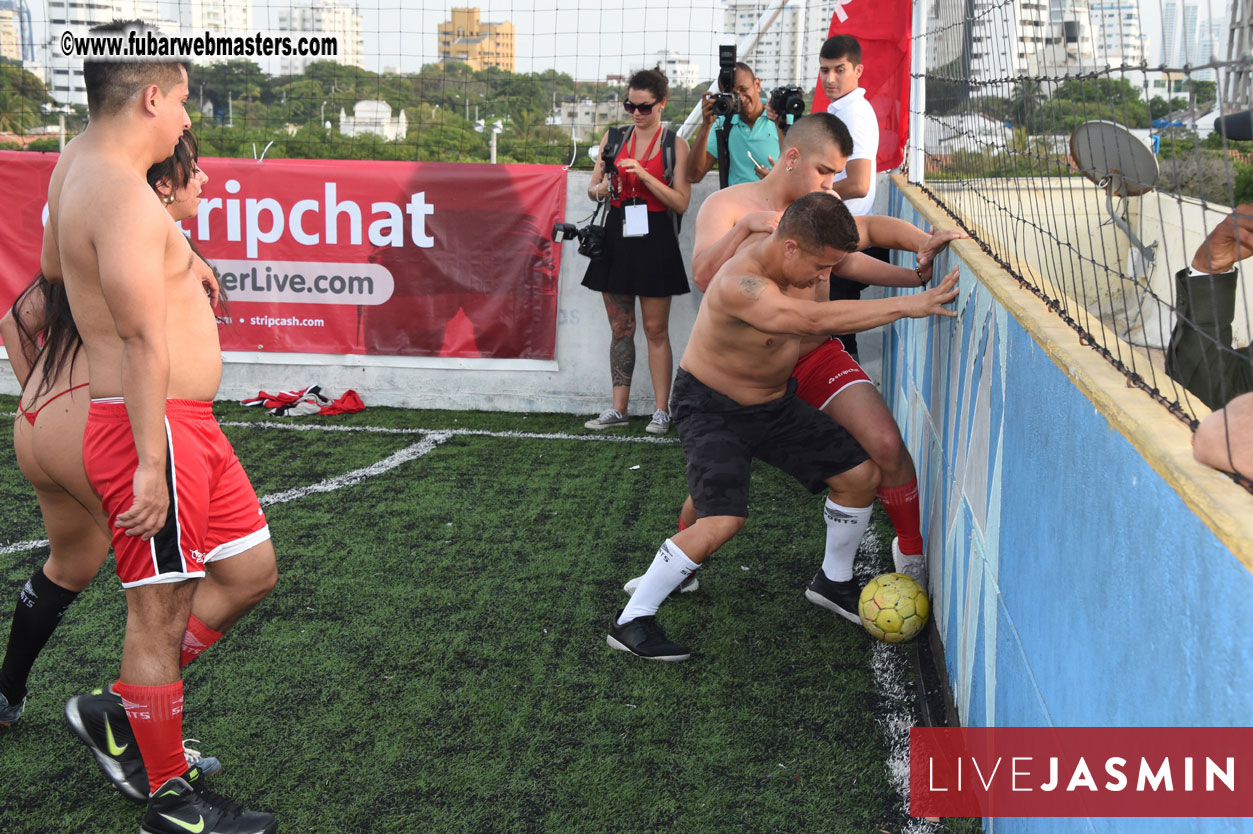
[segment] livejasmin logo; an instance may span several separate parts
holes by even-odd
[[[1253,761],[1253,728],[912,728],[910,734],[910,813],[915,816],[1044,817],[1102,817],[1232,817],[1253,815],[1253,785],[1242,784]]]
[[[951,787],[938,784],[934,759],[928,760],[929,790],[933,792],[963,791],[963,777],[969,782],[971,773],[985,792],[991,791],[999,773],[1010,780],[1010,790],[1016,792],[1065,790],[1120,791],[1130,789],[1126,771],[1129,764],[1138,774],[1134,791],[1156,790],[1175,791],[1174,773],[1182,774],[1182,791],[1194,791],[1196,767],[1193,757],[1187,756],[1172,766],[1170,758],[1162,758],[1156,765],[1141,757],[1136,771],[1135,763],[1121,757],[1110,757],[1104,761],[1104,772],[1111,778],[1099,786],[1085,758],[1081,756],[1076,762],[1061,763],[1058,757],[1049,757],[1046,763],[1047,781],[1036,781],[1040,771],[1034,769],[1040,762],[1032,756],[1014,756],[1006,763],[1005,756],[982,764],[977,757],[958,757],[956,765],[956,785]],[[1217,781],[1229,791],[1235,791],[1235,757],[1227,757],[1222,765],[1206,756],[1204,766],[1204,791],[1213,792]],[[1063,788],[1061,782],[1065,773],[1069,775]]]

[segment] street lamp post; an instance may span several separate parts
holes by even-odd
[[[490,127],[489,140],[490,161],[492,165],[497,163],[497,135],[503,131],[503,122],[497,119]],[[476,132],[484,133],[488,131],[489,127],[484,120],[476,120],[475,127]]]
[[[58,114],[59,130],[59,151],[63,151],[65,143],[65,115],[73,113],[73,109],[68,105],[63,105],[57,108],[46,103],[42,105],[42,109],[45,114],[50,114],[54,112]]]

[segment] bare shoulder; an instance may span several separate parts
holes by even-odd
[[[742,251],[724,264],[715,278],[717,292],[724,303],[739,304],[758,300],[764,295],[778,291],[778,285],[761,274],[760,263]]]

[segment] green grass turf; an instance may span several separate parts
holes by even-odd
[[[643,571],[672,526],[686,488],[678,445],[454,436],[424,456],[348,488],[269,507],[281,576],[276,591],[188,670],[185,732],[226,764],[213,787],[278,815],[284,832],[901,832],[907,820],[884,767],[887,749],[877,717],[883,707],[870,675],[871,640],[864,632],[803,600],[803,588],[821,560],[820,500],[768,467],[756,470],[749,525],[701,571],[701,591],[668,601],[660,615],[670,634],[695,648],[689,663],[653,665],[612,650],[603,641],[608,618],[624,603],[621,582]],[[109,564],[74,606],[34,669],[27,713],[0,741],[0,833],[135,831],[142,808],[115,795],[63,721],[64,700],[115,677],[126,611]],[[407,434],[333,433],[227,428],[260,495],[273,494],[367,466],[421,439]],[[362,414],[300,423],[589,434],[570,416],[370,409]],[[8,542],[43,538],[37,507],[15,465],[0,469],[0,515]],[[17,589],[47,552],[0,555],[0,634]],[[274,421],[254,410],[223,403],[216,410],[222,420]],[[975,820],[948,820],[944,831],[978,831]],[[0,435],[0,459],[12,460],[11,440]],[[616,436],[642,435],[644,418]]]

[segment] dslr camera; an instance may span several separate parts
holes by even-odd
[[[555,242],[561,242],[577,238],[579,242],[577,250],[580,255],[593,259],[602,257],[605,253],[605,240],[606,234],[604,226],[592,222],[580,229],[574,224],[558,222],[554,224],[552,237]]]
[[[804,90],[798,86],[782,86],[774,89],[769,96],[768,106],[776,115],[777,123],[781,132],[785,132],[797,119],[804,115],[805,109]]]
[[[732,44],[719,46],[719,72],[717,78],[717,85],[720,92],[713,96],[712,112],[717,116],[728,116],[740,112],[741,106],[740,97],[734,92],[736,55],[736,46]]]

